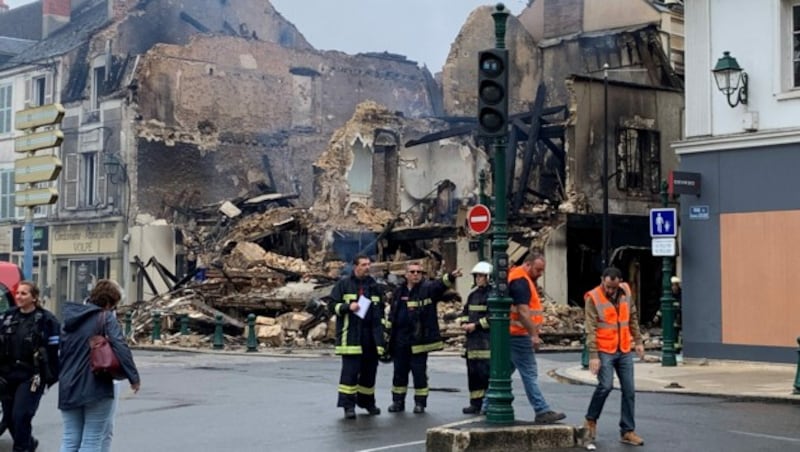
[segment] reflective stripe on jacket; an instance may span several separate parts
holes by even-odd
[[[585,294],[585,298],[591,299],[597,311],[596,337],[597,351],[612,354],[619,350],[626,353],[631,350],[630,307],[631,297],[631,289],[627,283],[620,283],[620,287],[623,291],[617,307],[607,298],[601,284]]]
[[[411,288],[405,285],[399,287],[394,291],[388,322],[391,328],[390,337],[390,346],[410,345],[412,354],[426,353],[441,350],[445,347],[439,328],[436,303],[453,284],[455,277],[447,273],[437,280],[424,280]],[[398,321],[402,310],[407,317],[408,323],[402,334]]]
[[[466,339],[465,346],[468,359],[490,359],[490,336],[488,315],[489,313],[487,304],[491,288],[488,286],[475,287],[469,294],[460,319],[460,324],[470,323],[474,323],[476,326],[475,330],[466,334]]]
[[[363,353],[362,344],[362,330],[367,329],[363,332],[372,336],[378,355],[384,354],[384,345],[383,334],[386,321],[383,308],[384,304],[377,282],[370,276],[360,279],[352,275],[338,281],[332,290],[330,296],[334,301],[328,306],[336,317],[335,355],[359,355]],[[357,302],[362,295],[370,300],[372,304],[364,319],[359,318],[354,312],[350,311],[350,303]]]
[[[543,310],[536,286],[528,273],[522,266],[512,268],[509,273],[508,280],[509,283],[517,279],[523,278],[527,281],[531,295],[529,303],[530,317],[534,324],[541,325],[543,321]],[[519,315],[513,307],[510,316],[510,334],[519,336],[528,335],[529,333],[525,327],[519,319]]]

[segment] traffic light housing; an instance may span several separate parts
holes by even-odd
[[[507,137],[508,111],[508,49],[490,49],[479,52],[478,85],[478,121],[479,135],[485,137]]]

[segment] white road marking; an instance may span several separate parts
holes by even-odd
[[[372,452],[392,449],[422,444],[426,443],[425,439],[420,441],[410,442],[406,443],[390,445],[376,448],[368,449],[361,450],[356,452]]]
[[[800,438],[795,438],[787,437],[772,435],[762,434],[749,432],[739,431],[732,430],[731,433],[736,433],[748,436],[778,440],[784,441],[795,442],[800,442]]]

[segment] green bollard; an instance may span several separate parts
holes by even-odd
[[[795,381],[794,384],[794,389],[793,394],[797,395],[800,394],[800,348],[798,350],[798,361]],[[797,338],[798,346],[800,347],[800,337]]]
[[[152,338],[153,342],[160,341],[161,339],[161,316],[160,312],[156,310],[152,312],[153,320],[153,327]]]
[[[583,369],[588,369],[589,365],[589,354],[588,347],[586,341],[586,334],[584,333],[582,337],[582,345],[583,343],[581,358],[581,365]]]
[[[246,352],[255,352],[258,350],[258,346],[255,331],[255,314],[252,313],[248,315],[248,325],[247,348]]]
[[[189,319],[188,314],[182,314],[180,320],[180,334],[183,335],[187,335],[189,334],[188,321]]]
[[[130,311],[128,311],[125,316],[125,336],[126,338],[130,338],[132,334],[132,321],[133,313]]]
[[[213,348],[219,350],[224,348],[223,329],[222,314],[218,313],[215,317],[215,329],[213,341]]]

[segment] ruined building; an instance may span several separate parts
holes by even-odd
[[[313,163],[327,146],[331,134],[351,117],[357,103],[370,99],[406,116],[433,115],[441,100],[430,72],[401,56],[386,53],[351,56],[336,52],[318,52],[268,3],[261,0],[169,2],[138,0],[43,0],[0,16],[0,30],[33,43],[0,67],[0,87],[13,92],[11,112],[59,100],[68,111],[61,125],[65,138],[59,153],[64,165],[58,183],[59,204],[37,208],[37,226],[44,240],[36,251],[35,274],[53,300],[81,299],[96,278],[109,277],[123,279],[132,299],[144,299],[152,289],[144,284],[135,256],[146,262],[153,257],[179,275],[184,250],[172,224],[191,216],[191,210],[228,199],[274,193],[295,197],[301,205],[310,206],[313,194]],[[13,177],[13,134],[3,129],[0,140],[6,177]],[[13,224],[17,213],[11,208],[5,213],[7,232],[21,230]],[[39,20],[40,27],[13,28],[11,24]],[[13,245],[10,258],[18,260],[22,250]],[[159,280],[155,291],[164,290]]]
[[[38,224],[48,239],[37,252],[36,273],[56,301],[81,298],[94,278],[107,276],[124,280],[131,300],[145,300],[170,288],[167,283],[142,277],[160,264],[175,275],[184,275],[189,265],[215,266],[220,255],[234,256],[231,248],[244,240],[315,265],[345,259],[362,250],[385,262],[424,258],[438,266],[470,268],[482,250],[480,240],[465,233],[464,212],[479,200],[483,171],[486,195],[491,196],[491,155],[475,135],[477,51],[495,45],[490,7],[475,9],[456,38],[438,84],[426,68],[391,53],[350,55],[317,51],[267,2],[260,0],[169,2],[141,0],[42,0],[39,5],[39,34],[15,36],[33,43],[0,66],[0,88],[11,86],[15,110],[60,99],[66,108],[58,205],[40,209]],[[578,303],[599,272],[602,150],[609,144],[612,263],[622,266],[644,300],[652,300],[654,270],[643,214],[658,203],[659,182],[677,163],[667,143],[678,140],[682,113],[681,6],[646,0],[582,0],[536,0],[518,17],[510,17],[506,40],[512,59],[510,148],[511,258],[520,259],[531,247],[545,249],[549,265],[543,287],[553,301]],[[0,160],[13,171],[13,140],[0,132]],[[0,14],[0,27],[28,15],[37,6]],[[609,116],[604,118],[603,63],[609,63]],[[18,231],[15,212],[6,212],[6,231]],[[22,251],[12,246],[12,259]],[[309,272],[334,270],[323,266]]]

